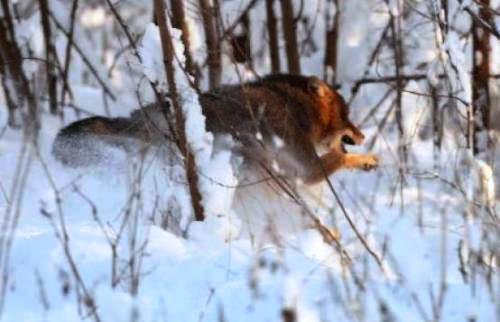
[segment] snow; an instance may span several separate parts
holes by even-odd
[[[498,251],[498,235],[491,216],[499,208],[495,193],[498,168],[470,156],[459,131],[460,119],[446,116],[445,134],[438,167],[431,140],[416,135],[429,124],[429,99],[408,92],[403,94],[405,138],[410,154],[405,184],[399,173],[396,149],[398,138],[393,122],[380,131],[376,127],[391,105],[386,102],[362,130],[369,139],[379,135],[372,150],[381,157],[381,168],[371,173],[343,171],[330,178],[346,210],[368,245],[383,262],[382,270],[353,232],[326,184],[308,187],[298,183],[297,190],[315,216],[340,233],[340,243],[353,262],[349,264],[313,227],[304,209],[271,184],[252,184],[252,169],[243,172],[238,159],[227,150],[219,149],[211,133],[206,132],[198,98],[181,69],[183,62],[179,31],[173,30],[177,59],[174,68],[186,123],[188,141],[195,154],[207,220],[194,223],[183,167],[177,162],[166,162],[156,150],[143,159],[109,148],[109,160],[94,168],[67,169],[51,157],[51,146],[59,127],[86,116],[86,112],[65,111],[64,121],[43,111],[38,150],[24,141],[22,131],[3,127],[7,120],[5,104],[0,100],[0,226],[9,226],[0,236],[0,268],[7,279],[0,321],[77,321],[97,319],[84,300],[86,291],[96,305],[99,321],[283,321],[283,312],[295,312],[298,321],[467,321],[498,321],[498,265],[488,256]],[[111,116],[126,115],[138,105],[136,96],[151,101],[143,76],[167,90],[157,27],[149,21],[150,15],[134,20],[143,33],[139,46],[142,65],[128,54],[117,60],[117,82],[112,82],[118,101],[108,103]],[[346,98],[350,97],[348,83],[359,78],[387,20],[383,14],[371,12],[373,1],[358,5],[344,1],[342,39],[339,58],[343,63],[338,73]],[[436,45],[434,37],[420,40],[408,66],[415,67],[425,61],[435,65],[426,72],[433,85],[440,85],[440,54],[457,67],[459,83],[453,87],[465,101],[471,100],[468,52],[456,31],[450,31],[443,42]],[[107,114],[101,89],[81,75],[86,67],[74,52],[69,79],[73,80],[74,104],[90,114]],[[386,84],[364,86],[352,104],[351,117],[356,125],[386,91]],[[88,34],[81,30],[76,32],[84,51],[99,68],[99,75],[107,75],[99,60],[99,32]],[[20,27],[24,39],[29,39],[35,55],[44,55],[37,15]],[[318,52],[302,59],[303,70],[321,76],[323,56]],[[225,22],[230,24],[247,2],[222,1]],[[237,69],[245,79],[253,74],[244,66],[226,63],[224,81],[237,81]],[[88,21],[92,28],[106,23],[99,8],[90,10]],[[392,59],[370,70],[368,76],[392,73]],[[253,25],[263,22],[264,6],[259,3],[251,15]],[[324,22],[320,13],[314,39],[322,45]],[[252,37],[254,53],[264,45],[256,25]],[[25,183],[18,187],[18,168],[23,170],[31,157]],[[304,12],[312,16],[323,2],[307,2]],[[406,89],[413,92],[426,92],[421,82],[408,82]],[[254,66],[261,75],[269,69],[264,56]],[[203,53],[201,31],[193,40],[199,53]],[[10,231],[14,233],[8,262],[6,242]],[[69,234],[68,249],[60,239],[64,229]],[[201,30],[197,19],[191,20],[193,30]],[[64,9],[56,15],[67,25]],[[64,41],[60,40],[58,51],[63,59]],[[463,24],[466,15],[459,15],[456,24]],[[487,204],[489,209],[473,206],[476,202]],[[24,62],[31,72],[37,66]],[[418,33],[404,39],[423,38]],[[194,55],[202,63],[203,55]],[[28,155],[20,155],[24,146]],[[277,139],[276,146],[286,144]]]
[[[95,28],[101,26],[102,26],[105,21],[106,17],[106,12],[103,7],[99,7],[95,8],[84,8],[82,11],[81,15],[80,20],[83,26],[89,28]]]
[[[455,249],[462,238],[461,200],[435,182],[424,183],[425,190],[424,228],[418,228],[412,209],[418,194],[411,194],[410,187],[405,190],[408,211],[400,216],[397,205],[391,207],[390,187],[379,189],[370,210],[363,203],[361,214],[347,198],[372,198],[377,174],[344,173],[334,177],[336,182],[346,184],[342,195],[360,230],[368,231],[360,214],[368,216],[373,245],[386,239],[389,265],[395,272],[385,278],[356,240],[343,220],[337,218],[344,243],[354,260],[353,271],[362,274],[364,264],[370,267],[363,282],[367,287],[361,298],[353,297],[343,286],[355,288],[348,269],[342,265],[335,249],[324,243],[317,230],[303,228],[298,232],[279,235],[279,244],[264,242],[255,245],[249,238],[217,234],[217,230],[227,232],[219,218],[211,215],[206,222],[190,224],[187,239],[147,222],[154,197],[146,183],[152,178],[144,178],[138,240],[147,241],[144,253],[139,293],[134,297],[129,294],[127,276],[114,288],[110,287],[111,250],[104,233],[92,218],[90,206],[69,187],[60,195],[70,238],[70,248],[79,270],[99,307],[99,315],[103,321],[128,321],[136,314],[140,321],[158,320],[215,321],[222,315],[228,320],[249,321],[279,321],[283,307],[296,309],[299,321],[350,320],[356,316],[379,317],[378,302],[384,302],[396,318],[408,321],[421,321],[414,297],[419,298],[427,314],[431,314],[429,286],[437,295],[440,269],[442,238],[440,209],[432,204],[445,202],[448,224],[446,228],[447,294],[443,313],[443,321],[454,321],[465,316],[477,316],[477,321],[494,321],[493,299],[485,291],[485,285],[479,279],[475,296],[460,276]],[[62,247],[54,235],[54,226],[38,212],[41,207],[55,214],[57,206],[39,162],[35,162],[29,176],[22,211],[9,267],[10,279],[7,301],[2,321],[81,321],[74,292],[77,287],[69,269]],[[97,207],[97,212],[111,236],[115,236],[121,223],[120,215],[131,190],[120,170],[100,177],[86,171],[78,181],[78,186]],[[65,186],[79,175],[60,167],[45,150],[48,164],[58,188]],[[19,141],[11,139],[9,146],[2,149],[0,160],[2,165],[11,164]],[[130,253],[127,239],[119,243],[118,252],[121,261],[126,261]],[[45,130],[42,134],[42,146],[49,150],[54,133]],[[146,175],[161,179],[161,163],[150,167]],[[12,175],[2,166],[2,186],[11,187]],[[49,304],[47,309],[41,304],[40,287],[44,290]],[[473,220],[470,229],[473,237],[482,229]],[[68,296],[62,293],[64,283],[70,283]],[[6,137],[16,137],[17,133],[8,129]],[[474,249],[480,248],[481,242],[471,240]],[[296,216],[301,214],[287,212],[286,217]],[[43,281],[42,287],[36,281],[36,275]],[[264,200],[253,201],[266,207]],[[389,177],[382,180],[390,185]]]
[[[180,30],[171,28],[175,54],[174,70],[178,93],[185,121],[186,138],[189,146],[194,155],[195,161],[200,173],[199,180],[199,188],[202,195],[202,202],[205,213],[208,217],[225,216],[231,216],[232,195],[238,182],[232,171],[231,160],[231,153],[227,151],[213,151],[213,135],[205,130],[205,118],[202,113],[197,93],[190,85],[190,81],[184,71],[185,66],[184,47],[180,39],[181,34]],[[168,90],[166,85],[160,39],[158,28],[151,22],[146,28],[140,51],[145,74],[152,83],[159,83],[161,89]],[[231,236],[231,228],[228,228],[226,235]]]

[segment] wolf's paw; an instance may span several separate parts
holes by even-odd
[[[365,154],[364,159],[362,165],[362,169],[366,171],[369,171],[374,169],[378,167],[379,163],[379,159],[378,156],[370,154],[366,155]]]

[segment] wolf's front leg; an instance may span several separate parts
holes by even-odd
[[[348,153],[343,156],[343,167],[351,169],[361,169],[367,171],[371,170],[377,167],[379,163],[379,157],[373,154],[360,154]]]

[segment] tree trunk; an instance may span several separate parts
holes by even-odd
[[[13,99],[11,94],[11,90],[9,87],[9,82],[7,78],[7,67],[2,59],[2,55],[0,53],[0,74],[2,86],[3,92],[4,90],[4,95],[8,111],[8,119],[7,124],[11,127],[15,127],[16,125],[15,113],[16,105]]]
[[[13,21],[8,0],[1,0],[3,16],[0,20],[0,54],[4,63],[4,68],[5,76],[12,81],[15,92],[11,97],[14,101],[17,108],[23,107],[26,102],[27,108],[27,116],[25,120],[25,129],[31,134],[36,135],[39,126],[36,101],[27,78],[22,67],[21,51],[16,41]]]
[[[184,53],[186,60],[186,68],[187,72],[195,78],[195,83],[198,84],[198,75],[196,71],[196,67],[191,52],[191,46],[190,35],[188,25],[186,20],[184,4],[184,0],[170,0],[171,7],[172,13],[172,27],[173,27],[182,31],[181,39],[183,43],[184,47]]]
[[[337,45],[339,33],[339,25],[340,13],[339,0],[334,1],[335,8],[335,12],[333,16],[333,20],[331,21],[330,10],[327,11],[326,16],[326,24],[327,28],[326,33],[326,37],[325,41],[326,45],[324,61],[324,80],[332,85],[337,83]],[[329,70],[333,73],[330,76]],[[331,0],[328,2],[332,2]]]
[[[205,34],[205,39],[207,50],[207,55],[209,74],[209,88],[212,89],[217,87],[221,84],[222,69],[221,58],[220,43],[219,45],[220,40],[217,33],[216,24],[216,14],[210,0],[199,0],[200,7],[203,23]]]
[[[268,35],[269,47],[271,63],[271,69],[272,73],[280,73],[280,60],[278,40],[277,21],[274,10],[274,0],[266,0],[267,27]]]
[[[448,33],[449,25],[448,26],[449,20],[449,15],[448,0],[441,0],[441,6],[443,14],[444,21],[440,19],[441,28],[446,34]]]
[[[288,72],[295,74],[300,74],[301,72],[300,64],[297,41],[296,26],[293,7],[291,0],[281,0],[282,16],[282,25],[285,42],[287,60],[288,68]]]
[[[252,66],[251,45],[250,43],[251,37],[250,21],[249,16],[247,11],[241,16],[239,24],[241,28],[238,32],[233,32],[230,37],[231,41],[232,52],[234,60],[238,63],[246,63],[250,66]]]
[[[473,63],[472,76],[472,95],[473,117],[474,121],[473,126],[473,150],[474,154],[485,151],[488,146],[488,136],[490,108],[489,80],[491,52],[490,39],[490,32],[480,24],[473,18],[472,30],[473,44],[472,59]],[[481,4],[479,12],[479,18],[486,22],[491,22],[491,12],[487,9],[490,5],[490,0],[478,0]],[[481,132],[484,139],[480,140],[479,136]]]
[[[55,49],[52,42],[52,35],[50,23],[49,13],[49,9],[47,0],[39,0],[41,20],[44,37],[45,45],[45,55],[47,90],[48,92],[50,111],[54,115],[57,111],[57,77],[56,66],[57,62]]]
[[[402,47],[401,30],[402,16],[400,15],[394,16],[390,11],[390,25],[392,37],[392,41],[394,56],[394,61],[396,81],[396,89],[397,93],[395,105],[395,112],[396,122],[399,138],[398,150],[399,152],[400,162],[402,162],[402,169],[406,168],[407,158],[407,150],[405,141],[404,124],[402,110],[402,93],[404,88],[402,74],[402,69],[404,65]],[[398,11],[402,13],[402,4],[398,1]]]
[[[429,83],[429,90],[431,98],[432,114],[432,129],[433,147],[434,167],[437,168],[440,163],[440,155],[442,143],[442,134],[443,127],[442,123],[443,121],[442,109],[440,107],[439,91],[437,87]]]
[[[154,8],[156,20],[159,27],[165,69],[169,91],[175,114],[176,136],[178,139],[178,147],[184,159],[185,170],[190,192],[192,205],[196,221],[203,221],[205,217],[202,202],[202,197],[198,187],[198,179],[195,161],[193,154],[186,140],[185,125],[185,120],[181,105],[178,98],[173,66],[174,62],[174,50],[170,31],[166,22],[165,9],[163,0],[154,0]]]
[[[66,102],[66,93],[70,98],[71,101],[73,98],[73,94],[70,87],[68,79],[72,52],[72,40],[74,35],[74,31],[76,20],[76,14],[78,7],[79,0],[73,0],[70,13],[70,22],[68,34],[68,38],[65,50],[64,63],[63,67],[62,76],[63,88],[61,92],[61,103],[63,107]]]

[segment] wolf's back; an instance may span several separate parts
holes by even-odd
[[[320,94],[314,92],[323,86],[314,78],[295,75],[273,75],[254,82],[232,85],[225,85],[206,93],[200,94],[198,98],[206,121],[206,129],[215,135],[228,133],[237,143],[238,151],[246,155],[247,159],[261,160],[255,150],[255,146],[262,150],[262,144],[257,137],[261,137],[264,145],[274,149],[276,136],[285,142],[284,150],[301,160],[304,150],[313,151],[311,139],[326,131],[332,131],[324,123],[331,119],[331,109],[322,108],[326,104],[318,104]],[[118,118],[93,117],[72,123],[59,133],[54,143],[53,151],[56,158],[66,164],[73,166],[85,165],[99,160],[106,156],[108,149],[102,144],[117,146],[123,149],[134,148],[141,143],[160,145],[165,143],[165,138],[175,139],[170,135],[171,130],[167,124],[167,108],[154,103],[133,112],[130,117]],[[138,138],[136,142],[130,141]],[[313,159],[308,156],[306,160]]]

